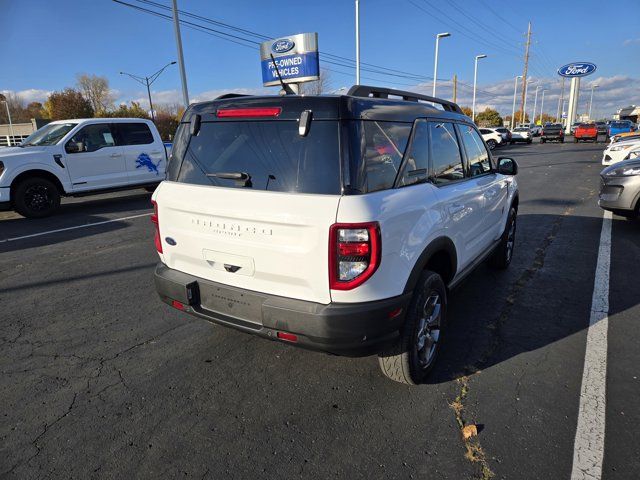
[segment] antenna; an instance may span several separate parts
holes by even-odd
[[[270,54],[270,56],[274,65],[275,70],[282,87],[282,88],[285,92],[285,94],[290,95],[295,95],[295,92],[286,84],[284,82],[281,76],[276,62],[273,54]]]

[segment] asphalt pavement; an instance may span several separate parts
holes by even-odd
[[[602,144],[532,144],[498,148],[495,155],[512,156],[519,162],[520,204],[514,261],[505,273],[482,266],[451,294],[450,318],[442,356],[428,384],[411,388],[389,381],[379,372],[376,358],[342,358],[304,350],[254,337],[185,315],[158,301],[151,276],[157,259],[153,244],[149,196],[141,190],[65,201],[60,214],[44,220],[26,220],[12,213],[0,213],[0,478],[286,478],[571,479],[587,337],[603,218],[597,202]],[[640,420],[640,346],[640,290],[636,276],[640,268],[640,223],[612,217],[604,459],[601,479],[640,479],[640,449],[634,435]],[[477,424],[479,435],[464,442],[460,426]]]

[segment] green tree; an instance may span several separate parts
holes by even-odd
[[[60,120],[78,118],[90,118],[94,116],[94,111],[89,101],[78,91],[72,88],[66,88],[62,91],[57,91],[50,94],[44,106],[44,110],[48,118],[52,120]]]
[[[140,104],[132,101],[130,107],[125,103],[120,104],[118,108],[112,111],[101,112],[100,116],[106,117],[117,118],[143,118],[150,119],[150,116],[148,112],[140,106]]]
[[[503,120],[498,111],[494,109],[488,107],[483,111],[476,115],[475,120],[476,124],[480,126],[486,127],[503,126]]]
[[[177,117],[177,112],[171,111],[167,108],[161,107],[155,110],[155,124],[163,140],[172,140],[179,123],[179,117]]]

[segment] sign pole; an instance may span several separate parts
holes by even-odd
[[[568,107],[567,120],[565,127],[565,134],[571,134],[571,125],[575,122],[577,111],[579,94],[580,82],[580,76],[571,78]]]

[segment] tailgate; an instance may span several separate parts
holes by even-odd
[[[296,194],[237,188],[225,188],[164,181],[153,196],[158,206],[159,226],[163,249],[162,260],[168,267],[205,279],[258,292],[327,304],[331,301],[329,289],[328,264],[329,226],[335,222],[340,196]]]

